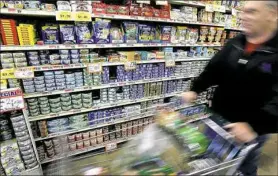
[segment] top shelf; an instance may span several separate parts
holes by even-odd
[[[221,27],[225,27],[225,25],[223,24],[212,23],[196,22],[180,20],[171,19],[163,18],[152,17],[136,16],[125,15],[107,14],[91,14],[92,18],[103,18],[117,20],[125,20],[144,21],[158,22],[169,23],[183,24],[192,25],[211,26]],[[22,9],[12,9],[4,8],[0,10],[0,14],[7,15],[24,16],[43,17],[51,17],[55,18],[56,16],[56,12],[51,12],[40,10],[35,11]],[[203,5],[198,4],[198,6],[203,7],[205,7],[204,3]],[[188,3],[191,4],[191,5],[194,3]],[[183,2],[186,4],[188,4],[187,3]]]
[[[189,21],[177,20],[165,18],[150,17],[138,16],[123,15],[109,14],[92,14],[92,18],[103,18],[117,20],[125,20],[144,21],[150,21],[155,22],[172,23],[185,24],[198,25],[202,25],[211,26],[224,27],[224,24],[209,23],[199,22],[193,22]],[[21,9],[9,9],[5,8],[0,10],[0,14],[6,15],[25,16],[45,17],[56,17],[56,12],[49,12],[40,10],[36,11],[27,10]]]

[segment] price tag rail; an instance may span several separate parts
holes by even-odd
[[[171,43],[144,43],[137,43],[131,44],[123,43],[121,44],[58,44],[44,45],[24,46],[17,45],[13,46],[1,45],[1,51],[16,51],[14,50],[20,51],[39,50],[51,50],[70,49],[84,49],[103,48],[133,48],[152,47],[196,47],[200,46],[207,47],[221,47],[221,43],[217,43],[191,44]]]

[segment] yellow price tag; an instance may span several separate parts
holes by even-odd
[[[3,69],[0,71],[1,75],[0,74],[1,77],[0,78],[3,79],[14,79],[15,77],[14,73],[15,69],[13,68],[9,68],[11,69]]]
[[[0,80],[0,89],[7,89],[7,80]]]
[[[74,19],[74,21],[92,21],[91,16],[92,15],[88,12],[75,12]]]
[[[57,11],[56,14],[56,20],[59,21],[73,21],[73,17],[72,12],[66,11]]]

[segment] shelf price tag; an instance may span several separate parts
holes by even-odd
[[[136,3],[146,4],[150,4],[150,0],[136,0]]]
[[[210,12],[214,12],[214,9],[212,4],[206,4],[205,9],[205,11]]]
[[[135,70],[136,68],[136,62],[133,61],[133,62],[128,61],[124,63],[125,70]]]
[[[14,74],[15,78],[19,79],[34,78],[34,67],[25,67],[23,68],[19,68],[15,69],[15,70]]]
[[[156,5],[168,5],[168,1],[166,0],[156,0]]]
[[[13,68],[9,68],[11,69],[2,69],[0,72],[0,78],[3,79],[14,79],[15,77],[14,73],[15,69]]]
[[[74,21],[92,21],[91,16],[92,15],[88,12],[75,12],[74,17]]]
[[[17,88],[15,88],[11,89],[1,90],[0,97],[0,111],[1,113],[11,111],[22,109],[24,109],[25,106],[24,105],[23,93],[22,93],[21,89]]]
[[[174,67],[175,65],[175,60],[166,60],[165,62],[165,66],[168,67]]]
[[[7,89],[7,80],[0,80],[0,90],[5,89]]]
[[[73,17],[72,12],[66,11],[57,11],[56,14],[56,21],[73,21]]]
[[[89,73],[101,73],[102,71],[102,67],[101,63],[90,63],[89,65],[88,63],[87,69]]]
[[[117,143],[115,142],[111,142],[113,143],[109,143],[105,145],[105,151],[108,152],[112,151],[116,149],[117,149]]]

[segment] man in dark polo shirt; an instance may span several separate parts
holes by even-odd
[[[256,140],[258,145],[247,157],[240,168],[240,171],[245,175],[257,175],[257,170],[258,160],[261,148],[267,139],[267,134],[272,133],[277,133],[278,109],[278,40],[277,13],[278,9],[277,5],[277,1],[247,1],[241,13],[242,24],[244,32],[227,43],[211,60],[204,70],[193,84],[191,91],[183,93],[183,97],[185,101],[190,102],[196,99],[198,93],[204,91],[209,87],[213,85],[218,85],[215,91],[212,101],[212,110],[219,114],[232,123],[226,127],[235,137],[239,141],[244,143]]]

